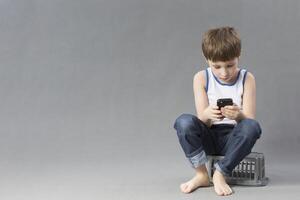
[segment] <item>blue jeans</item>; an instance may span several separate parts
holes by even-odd
[[[196,168],[206,163],[207,159],[206,155],[221,155],[225,157],[216,163],[214,167],[224,175],[228,176],[232,171],[251,151],[257,139],[260,138],[261,132],[261,128],[258,122],[252,119],[244,119],[235,125],[227,124],[212,125],[211,127],[207,127],[198,117],[190,114],[182,114],[175,120],[174,128],[176,129],[178,138],[181,146],[192,167]]]

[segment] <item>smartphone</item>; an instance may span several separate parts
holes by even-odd
[[[233,100],[230,98],[221,98],[217,100],[217,105],[219,108],[220,110],[222,106],[223,107],[229,105],[233,105]]]

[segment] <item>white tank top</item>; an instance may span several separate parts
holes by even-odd
[[[233,83],[227,84],[221,82],[213,73],[210,67],[209,67],[205,70],[206,72],[206,86],[205,88],[208,96],[209,104],[210,105],[217,105],[217,99],[222,98],[232,98],[233,103],[237,104],[242,110],[242,100],[244,84],[246,75],[247,75],[247,70],[245,69],[239,69],[239,71],[236,79]],[[224,120],[219,121],[215,121],[211,124],[232,124],[236,125],[236,121],[226,118],[222,119]]]

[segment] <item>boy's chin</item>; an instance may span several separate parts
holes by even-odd
[[[225,79],[218,79],[224,83],[231,83],[233,81],[229,78]]]

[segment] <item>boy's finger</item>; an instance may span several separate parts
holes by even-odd
[[[228,109],[224,112],[226,112],[226,114],[231,114],[235,111],[234,110]]]
[[[233,105],[232,108],[237,109],[240,107],[236,105]]]
[[[219,107],[217,106],[212,106],[212,108],[216,110],[216,109],[219,110]]]
[[[216,113],[217,112],[218,113],[222,111],[218,109],[213,110],[211,111]]]
[[[211,117],[219,119],[223,117],[222,115],[214,115]]]
[[[218,118],[219,116],[220,115],[214,114],[212,114],[212,118]]]
[[[233,110],[237,109],[239,107],[233,106],[225,106],[226,109]]]
[[[227,113],[222,113],[222,116],[225,117],[227,116]]]
[[[228,111],[228,109],[226,108],[222,108],[221,111],[224,112]]]
[[[221,114],[221,111],[219,110],[213,110],[212,113],[215,114]]]

